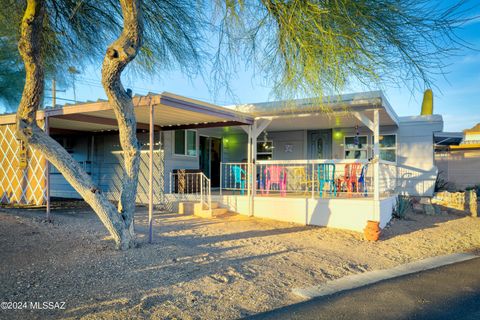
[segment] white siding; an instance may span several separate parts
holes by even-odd
[[[436,115],[428,116],[401,117],[398,132],[397,130],[399,143],[397,155],[398,175],[399,179],[398,183],[401,187],[403,192],[410,195],[431,196],[433,195],[436,176],[438,171],[434,161],[434,155],[433,132],[443,131],[443,121],[441,116]]]

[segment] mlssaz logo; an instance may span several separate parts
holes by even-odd
[[[30,309],[43,310],[65,310],[65,302],[30,302]]]

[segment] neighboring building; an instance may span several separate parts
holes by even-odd
[[[476,145],[480,147],[480,123],[476,124],[473,128],[464,130],[463,133],[464,135],[462,144],[471,145]]]
[[[222,107],[167,93],[133,97],[139,132],[138,136],[142,146],[138,202],[148,202],[148,158],[154,156],[154,204],[171,207],[182,187],[178,179],[187,179],[187,186],[197,184],[196,178],[188,182],[189,173],[178,175],[175,170],[186,169],[201,172],[208,183],[208,193],[203,188],[207,185],[192,187],[191,192],[205,197],[213,188],[213,198],[233,210],[241,213],[298,223],[331,226],[360,231],[368,219],[378,220],[383,228],[390,219],[393,205],[397,194],[432,196],[438,170],[434,162],[434,133],[443,131],[443,118],[439,115],[399,117],[380,91],[344,95],[336,99],[330,98],[322,103],[313,99]],[[87,171],[102,190],[114,199],[118,197],[121,175],[121,150],[119,146],[115,116],[107,101],[101,101],[58,108],[46,109],[38,113],[39,120],[47,119],[50,135],[60,142]],[[46,201],[45,183],[47,170],[42,156],[29,149],[27,167],[23,169],[19,164],[21,146],[13,136],[14,115],[0,116],[0,144],[3,151],[0,157],[3,172],[0,178],[0,194],[3,202],[41,204]],[[50,193],[52,197],[79,198],[77,194],[55,169],[50,168]],[[325,164],[335,165],[335,194],[320,190],[319,178]],[[346,187],[349,176],[346,171],[354,167],[358,170],[356,180],[365,171],[363,186],[353,191]],[[154,106],[154,154],[149,154],[149,109]],[[240,178],[244,183],[235,180],[234,170],[243,169]],[[272,175],[278,166],[282,170],[276,182]],[[275,185],[270,192],[266,189],[270,182]],[[377,151],[380,160],[371,162]],[[215,190],[223,191],[222,195],[215,195]],[[252,184],[248,177],[256,177]],[[246,162],[253,157],[251,166]],[[31,175],[40,177],[32,181]]]
[[[455,145],[459,145],[463,140],[463,133],[461,132],[436,132],[434,133],[434,137],[435,151],[437,151],[448,150],[449,146]]]
[[[456,137],[444,140],[444,145],[436,144],[435,160],[439,170],[439,176],[444,182],[448,182],[448,186],[452,189],[462,190],[466,188],[480,185],[480,123],[471,128],[455,134]],[[442,133],[443,137],[447,138],[446,134]]]

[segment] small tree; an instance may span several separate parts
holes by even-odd
[[[139,149],[136,133],[136,122],[132,97],[127,94],[121,83],[121,75],[127,65],[135,58],[141,47],[144,33],[143,24],[144,20],[151,22],[148,33],[149,45],[161,49],[161,56],[166,64],[170,64],[168,58],[181,63],[184,68],[194,64],[198,58],[193,38],[185,32],[192,28],[192,24],[181,20],[191,18],[186,7],[175,3],[163,4],[156,1],[146,1],[142,6],[140,0],[120,0],[120,11],[115,11],[117,2],[80,1],[60,1],[28,0],[22,20],[18,48],[24,63],[26,76],[24,89],[17,113],[17,137],[44,154],[47,159],[60,171],[65,178],[93,209],[111,234],[118,248],[126,249],[132,246],[134,242],[133,220],[137,188],[139,164]],[[91,178],[66,150],[39,128],[36,121],[36,114],[41,104],[44,88],[44,62],[46,53],[45,48],[45,29],[57,27],[63,23],[68,26],[63,28],[72,32],[71,36],[77,35],[83,44],[95,55],[99,39],[104,39],[111,31],[116,31],[119,17],[124,21],[120,36],[108,47],[102,64],[102,83],[117,118],[121,146],[123,151],[124,173],[120,199],[117,207],[113,205],[95,184]],[[99,18],[93,23],[105,28],[109,32],[98,32],[85,36],[82,32],[93,31],[92,18]],[[159,49],[152,50],[145,46],[146,54],[142,61],[148,66],[153,54]],[[86,25],[77,25],[73,17],[78,15],[80,21],[86,20]],[[161,18],[167,16],[171,24],[164,28]],[[142,8],[148,4],[147,19],[143,15]],[[64,52],[68,58],[76,55],[71,52]],[[58,40],[54,31],[51,36]],[[153,33],[161,31],[161,36]],[[73,41],[68,38],[63,43]],[[189,56],[194,62],[187,60]],[[168,43],[174,37],[175,41]],[[45,12],[48,7],[51,11]]]
[[[458,44],[453,28],[460,22],[461,3],[445,10],[433,7],[429,1],[397,0],[376,1],[336,0],[311,1],[295,0],[287,1],[263,0],[256,2],[233,1],[217,2],[216,10],[198,1],[112,0],[103,1],[83,0],[28,0],[22,19],[18,48],[25,65],[26,77],[22,97],[17,113],[17,135],[21,139],[43,153],[94,210],[113,237],[118,247],[124,249],[131,247],[134,238],[133,222],[139,165],[139,155],[133,102],[121,84],[121,73],[139,54],[139,64],[151,69],[156,61],[162,66],[175,64],[185,70],[198,66],[201,37],[218,36],[219,44],[213,59],[213,78],[222,81],[231,73],[230,67],[237,62],[234,57],[245,56],[247,62],[256,63],[271,81],[277,94],[290,96],[315,94],[320,97],[327,91],[340,92],[353,79],[362,83],[379,82],[384,80],[397,82],[429,83],[431,74],[442,69],[442,58],[451,53],[452,44]],[[89,52],[93,57],[103,50],[102,44],[120,31],[120,36],[108,46],[102,65],[102,83],[118,121],[120,143],[124,153],[124,175],[120,200],[117,207],[110,203],[89,176],[65,150],[38,127],[36,117],[44,92],[44,63],[52,53],[57,60],[67,60],[78,56],[80,52]],[[220,24],[205,23],[202,15],[191,13],[193,12],[221,12]]]

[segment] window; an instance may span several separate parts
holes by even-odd
[[[367,136],[358,136],[358,144],[355,143],[355,137],[351,136],[353,137],[345,137],[344,144],[344,158],[347,159],[368,159],[368,151]]]
[[[273,141],[266,141],[262,142],[257,142],[257,154],[256,159],[259,160],[271,160],[273,157]]]
[[[197,146],[196,131],[190,130],[176,130],[174,133],[174,152],[176,155],[197,156]]]
[[[395,133],[390,135],[382,135],[379,137],[380,143],[379,147],[380,151],[380,159],[383,160],[392,162],[396,162],[396,137]]]

